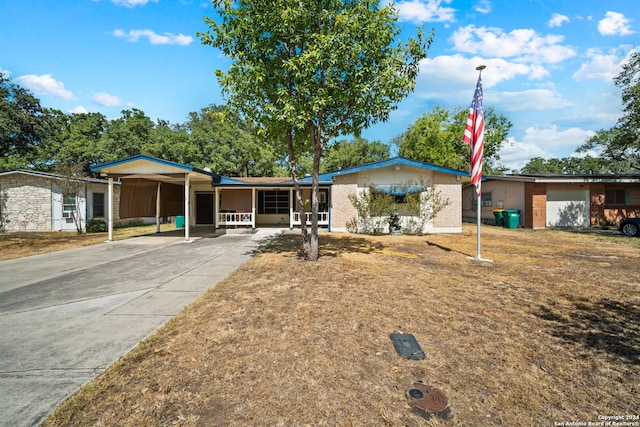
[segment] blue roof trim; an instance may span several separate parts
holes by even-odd
[[[161,159],[154,157],[146,155],[139,154],[137,155],[111,162],[93,166],[89,169],[93,172],[99,171],[104,168],[116,166],[128,163],[135,161],[142,160],[170,166],[183,170],[197,172],[203,174],[213,176],[217,174],[200,169],[194,167],[190,165],[185,165],[177,163],[172,161]]]
[[[235,179],[220,175],[214,174],[214,178],[212,182],[212,186],[233,185],[242,185],[242,186],[246,185],[246,183]]]
[[[319,181],[332,181],[333,177],[341,175],[345,175],[355,173],[393,166],[406,166],[434,171],[447,174],[462,176],[469,176],[469,173],[449,168],[438,166],[431,164],[414,160],[400,156],[395,157],[376,162],[370,163],[349,168],[322,174],[319,175]],[[303,182],[311,181],[311,177],[306,177],[299,181]]]

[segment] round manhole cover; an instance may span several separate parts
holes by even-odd
[[[407,392],[408,398],[414,406],[422,410],[432,413],[436,413],[444,411],[448,405],[448,401],[445,395],[439,390],[433,387],[415,381]]]

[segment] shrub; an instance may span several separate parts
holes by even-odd
[[[102,218],[93,218],[88,221],[87,226],[87,232],[90,233],[96,233],[105,232],[108,230],[107,225],[106,219]]]

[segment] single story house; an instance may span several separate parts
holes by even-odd
[[[120,217],[149,216],[163,217],[170,216],[184,216],[185,226],[185,239],[189,240],[189,226],[211,225],[217,228],[276,226],[292,228],[301,225],[301,219],[295,204],[294,186],[291,178],[266,177],[250,178],[235,178],[220,176],[210,171],[142,155],[138,155],[93,167],[92,171],[99,173],[111,182],[118,178],[121,183]],[[437,166],[401,157],[389,159],[320,175],[319,225],[326,227],[330,231],[347,231],[347,224],[359,215],[350,200],[348,195],[371,191],[393,192],[398,202],[402,203],[403,194],[398,194],[399,187],[407,188],[406,183],[428,183],[434,186],[441,199],[448,201],[424,227],[423,232],[461,232],[462,220],[461,183],[469,178],[467,173]],[[299,179],[305,201],[310,199],[311,177]],[[427,192],[426,186],[412,185],[412,191]]]
[[[0,231],[76,231],[78,226],[85,231],[88,219],[105,217],[109,209],[107,197],[108,185],[106,180],[89,178],[74,179],[51,173],[28,170],[0,171]],[[119,185],[113,190],[114,212],[118,212]]]
[[[481,216],[483,222],[492,223],[495,217],[493,211],[497,209],[511,209],[520,211],[520,227],[536,229],[551,227],[590,227],[616,224],[622,218],[628,216],[640,216],[640,174],[617,175],[613,174],[559,175],[535,175],[515,175],[485,176],[482,181]],[[463,187],[463,218],[471,220],[477,217],[477,197],[474,186]]]

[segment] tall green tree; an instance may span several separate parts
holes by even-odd
[[[154,122],[141,110],[134,108],[130,110],[122,110],[121,117],[111,120],[101,137],[100,146],[100,157],[105,161],[111,161],[136,155],[143,152],[143,148],[152,142],[151,136],[154,126]]]
[[[350,141],[345,139],[337,141],[328,147],[321,169],[322,172],[333,171],[347,168],[363,164],[370,163],[390,158],[390,146],[378,141],[369,141],[360,137]]]
[[[615,84],[622,89],[621,95],[624,113],[613,128],[600,130],[582,146],[580,150],[587,150],[600,147],[603,158],[618,162],[625,162],[631,169],[640,170],[640,52],[636,51],[630,55],[629,61],[623,66],[621,71],[614,80]]]
[[[105,161],[101,154],[105,151],[101,147],[101,139],[109,123],[105,116],[100,113],[89,113],[67,114],[55,109],[52,113],[52,131],[39,151],[36,162],[38,169],[44,170],[48,169],[55,170],[58,162],[68,165],[78,164],[88,174],[91,166]]]
[[[51,115],[50,111],[42,107],[39,99],[26,89],[13,82],[4,74],[0,71],[0,171],[28,166],[37,157],[37,150],[51,131]]]
[[[526,174],[564,174],[569,175],[592,174],[626,173],[628,165],[618,162],[614,162],[598,157],[584,156],[586,157],[576,157],[554,158],[545,159],[540,157],[533,158],[521,169],[521,173]]]
[[[305,223],[302,227],[302,257],[308,260],[318,260],[318,219],[319,193],[318,176],[323,152],[329,141],[338,136],[356,134],[375,122],[387,120],[390,111],[413,90],[420,60],[424,58],[431,39],[425,40],[421,33],[404,44],[396,40],[400,30],[393,4],[380,8],[378,0],[274,0],[269,2],[248,0],[215,0],[213,4],[221,19],[204,18],[211,31],[199,35],[203,43],[219,49],[233,61],[227,72],[218,71],[218,78],[231,106],[256,123],[266,139],[279,142],[285,147],[295,188],[298,207],[304,219],[304,203],[298,182],[297,157],[311,152],[313,158],[311,210],[312,214],[311,234]]]
[[[400,155],[417,160],[459,170],[469,170],[469,148],[462,140],[469,110],[464,110],[459,107],[452,111],[436,105],[428,112],[422,116],[402,134],[395,138],[393,142],[398,146]],[[512,123],[505,117],[496,113],[495,109],[488,107],[485,111],[485,142],[483,160],[483,171],[488,174],[502,169],[498,163],[499,157],[498,153],[500,149],[506,142]]]
[[[188,121],[185,125],[189,132],[189,141],[191,158],[187,161],[194,165],[202,167],[207,166],[218,173],[223,175],[239,177],[260,176],[271,176],[274,172],[276,157],[275,149],[272,145],[260,143],[252,123],[243,119],[235,112],[230,111],[226,106],[210,106],[197,113],[190,113]]]

